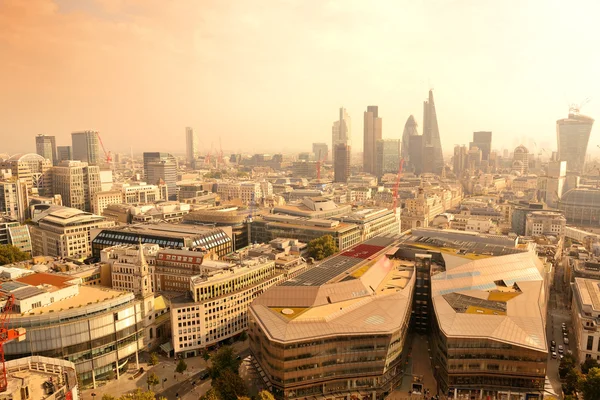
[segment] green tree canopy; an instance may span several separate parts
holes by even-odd
[[[599,365],[596,359],[591,358],[587,358],[581,365],[581,370],[583,374],[588,374],[589,370],[593,368],[597,368],[600,366]]]
[[[582,391],[585,400],[595,400],[600,399],[600,368],[595,367],[590,369],[585,377],[581,379],[580,383],[580,387]]]
[[[338,250],[336,243],[334,239],[331,235],[325,235],[318,238],[311,240],[308,244],[308,254],[316,260],[321,260],[335,254]]]
[[[179,360],[176,367],[176,372],[182,374],[183,374],[183,372],[187,370],[187,366],[186,362],[182,359],[179,359]]]
[[[269,392],[265,390],[263,390],[259,392],[256,397],[256,400],[275,400],[274,396]]]
[[[225,371],[229,371],[237,375],[239,370],[239,362],[236,358],[234,350],[231,346],[222,346],[212,357],[212,365],[209,369],[210,375],[213,380],[218,379]]]
[[[220,373],[219,377],[212,382],[212,384],[218,395],[221,400],[236,400],[241,397],[245,397],[249,394],[247,388],[242,378],[238,374],[233,372],[229,369],[225,369]]]
[[[117,399],[113,396],[109,394],[104,394],[101,399],[102,400],[115,400]]]
[[[120,397],[119,396],[119,400],[155,400],[155,393],[151,391],[143,391],[142,389],[138,388],[130,395],[124,395]]]
[[[207,393],[200,398],[200,400],[220,400],[220,399],[215,389],[214,388],[210,388]]]
[[[574,368],[576,364],[576,362],[573,356],[571,355],[567,355],[560,361],[559,368],[559,375],[561,379],[564,379],[570,370]]]
[[[570,394],[574,392],[574,391],[578,389],[580,382],[582,378],[581,374],[575,369],[573,367],[567,374],[565,378],[566,382],[563,386],[565,394]]]
[[[149,390],[160,383],[158,376],[154,373],[149,373],[147,376],[146,382]]]
[[[153,351],[150,355],[149,365],[154,366],[158,364],[159,360],[157,354],[154,352]]]
[[[11,245],[0,245],[0,265],[5,265],[27,260],[32,257],[28,253],[21,251],[18,247]]]

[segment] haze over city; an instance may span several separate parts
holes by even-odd
[[[260,2],[125,0],[0,0],[0,85],[2,89],[0,133],[4,153],[30,152],[35,134],[55,135],[59,144],[69,144],[71,132],[90,128],[101,133],[107,148],[118,151],[166,150],[181,154],[184,150],[184,126],[193,126],[199,136],[199,151],[205,153],[222,140],[224,150],[250,152],[308,151],[312,142],[329,141],[332,121],[336,119],[339,107],[345,107],[353,120],[352,150],[361,151],[363,114],[368,105],[378,105],[383,122],[383,137],[400,139],[406,118],[412,113],[421,126],[423,107],[429,89],[434,88],[443,151],[450,152],[454,144],[468,142],[473,131],[486,130],[494,132],[494,148],[510,148],[533,139],[541,147],[556,149],[556,120],[567,116],[568,104],[591,99],[581,112],[596,119],[600,114],[600,63],[597,18],[600,7],[595,1],[377,1],[266,1]],[[591,134],[589,152],[595,153],[600,139],[597,128]]]

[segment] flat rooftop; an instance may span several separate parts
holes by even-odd
[[[109,288],[86,286],[79,286],[79,294],[75,296],[59,301],[44,307],[35,308],[31,313],[26,313],[29,315],[39,314],[43,312],[56,312],[93,304],[99,302],[106,301],[126,294],[130,292],[114,290]]]
[[[595,312],[600,312],[600,281],[598,280],[583,278],[575,278],[575,285],[579,294],[580,301],[583,305],[590,306]]]

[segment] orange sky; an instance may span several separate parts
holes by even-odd
[[[340,106],[346,106],[353,120],[353,148],[362,148],[362,113],[369,104],[379,105],[385,138],[400,138],[405,120],[412,112],[421,126],[422,104],[430,87],[434,87],[442,143],[446,149],[457,143],[468,143],[473,130],[493,130],[495,147],[529,144],[528,137],[555,149],[555,120],[567,115],[567,103],[592,98],[582,112],[600,118],[600,6],[596,1],[502,0],[373,1],[351,0],[0,0],[0,152],[35,151],[34,136],[41,133],[57,136],[58,145],[70,144],[70,132],[82,129],[100,130],[107,148],[116,151],[166,150],[184,152],[184,126],[193,126],[199,134],[201,151],[218,147],[220,137],[225,151],[270,152],[310,150],[312,141],[331,141],[331,125]],[[600,127],[593,128],[590,150],[600,143]]]

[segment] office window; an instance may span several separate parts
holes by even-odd
[[[588,336],[587,345],[587,350],[592,350],[593,346],[594,337],[591,335]]]

